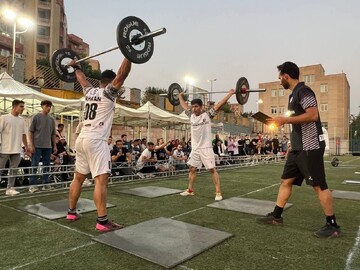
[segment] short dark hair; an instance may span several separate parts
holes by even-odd
[[[58,128],[63,127],[64,127],[64,124],[60,123],[58,124]]]
[[[123,143],[123,141],[121,140],[116,140],[115,144],[116,143],[117,144],[119,142]]]
[[[152,142],[147,142],[147,146],[154,146],[154,143]]]
[[[300,72],[298,67],[295,63],[291,62],[287,61],[289,62],[285,62],[282,64],[277,66],[278,70],[280,73],[281,74],[285,74],[285,73],[289,75],[292,79],[299,79],[299,76]]]
[[[201,99],[194,99],[191,101],[191,105],[199,104],[197,105],[201,106],[203,105],[203,103]]]
[[[15,98],[12,102],[12,106],[13,108],[18,105],[21,104],[25,104],[24,101],[16,99]]]
[[[109,82],[109,83],[115,79],[116,75],[116,73],[114,71],[110,70],[106,70],[102,72],[101,77],[101,82]]]
[[[53,106],[52,102],[48,100],[44,100],[40,102],[42,103],[39,105],[43,106],[44,105],[49,106]]]
[[[123,134],[122,133],[121,138],[126,137],[127,137],[127,134]]]

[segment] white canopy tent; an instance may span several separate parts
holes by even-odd
[[[48,100],[52,102],[54,106],[53,113],[57,115],[67,114],[68,112],[75,111],[80,111],[81,107],[81,101],[78,99],[65,99],[54,97],[44,94],[29,87],[15,80],[8,74],[5,72],[0,75],[0,113],[6,113],[10,111],[12,106],[11,104],[14,99],[19,99],[25,101],[25,109],[23,115],[26,116],[30,116],[41,111],[41,107],[40,104],[42,100]]]
[[[80,117],[84,102],[84,98],[78,99],[64,99],[50,96],[37,91],[15,80],[5,72],[0,75],[0,114],[8,113],[11,109],[11,104],[14,99],[19,99],[25,101],[25,109],[23,113],[24,116],[31,116],[41,111],[41,107],[40,104],[42,100],[50,100],[53,104],[53,111],[54,115],[72,116]],[[149,102],[136,110],[122,105],[116,104],[113,123],[115,124],[133,127],[147,127],[148,137],[149,139],[151,128],[164,127],[173,127],[185,124],[189,124],[189,118],[185,115],[176,115],[161,109]]]

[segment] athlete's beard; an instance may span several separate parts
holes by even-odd
[[[283,78],[281,78],[281,84],[284,88],[285,89],[289,89],[290,88],[290,84],[287,82],[289,81],[287,81]]]

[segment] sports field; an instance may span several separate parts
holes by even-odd
[[[284,226],[268,226],[255,223],[256,215],[205,207],[214,200],[214,189],[210,174],[204,173],[198,176],[195,188],[196,196],[182,197],[176,194],[152,199],[118,193],[116,190],[138,187],[149,185],[180,189],[184,189],[188,181],[185,176],[114,185],[110,186],[108,201],[117,206],[109,209],[109,217],[128,226],[159,217],[165,217],[230,233],[235,236],[179,265],[174,269],[225,269],[360,269],[360,201],[339,199],[335,199],[335,212],[343,233],[341,238],[333,239],[318,239],[313,236],[313,232],[323,226],[325,222],[319,203],[312,189],[306,186],[300,188],[296,187],[290,200],[294,205],[284,213]],[[20,211],[18,207],[36,203],[67,198],[67,190],[58,190],[50,192],[12,198],[1,196],[0,201],[0,214],[1,218],[0,235],[0,269],[150,269],[163,269],[162,267],[111,247],[93,241],[91,237],[99,234],[95,230],[96,212],[85,213],[82,219],[73,223],[69,223],[63,219],[51,221]],[[224,199],[237,196],[258,199],[275,201],[283,163],[273,164],[225,170],[220,171],[221,182]],[[344,162],[338,167],[332,167],[329,162],[325,164],[329,187],[334,190],[360,191],[360,185],[344,185],[340,183],[345,179],[360,180],[360,175],[355,175],[354,171],[360,172],[360,157],[345,156],[339,159]],[[82,198],[92,199],[92,187],[84,189]]]

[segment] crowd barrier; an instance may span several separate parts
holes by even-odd
[[[74,163],[70,165],[56,165],[44,166],[40,165],[36,167],[22,167],[10,169],[8,168],[0,169],[1,180],[0,197],[5,193],[7,181],[9,177],[16,177],[16,182],[15,189],[22,194],[27,193],[30,177],[34,177],[38,180],[36,185],[39,189],[46,184],[42,184],[42,176],[45,174],[49,174],[49,183],[45,185],[50,187],[49,191],[69,188],[74,174],[75,168]],[[113,184],[125,182],[148,180],[154,178],[159,179],[169,177],[173,177],[188,174],[188,168],[178,170],[174,168],[178,167],[174,161],[164,160],[166,161],[158,161],[157,165],[164,165],[164,167],[169,169],[162,171],[158,171],[142,174],[146,177],[140,177],[136,168],[136,163],[121,162],[112,164],[112,173],[109,178],[109,184]],[[242,167],[257,166],[278,162],[282,162],[285,156],[271,155],[232,156],[224,156],[216,157],[216,168],[219,170],[223,170]],[[93,185],[95,180],[89,174],[87,183]],[[206,171],[204,167],[198,170],[198,174]],[[145,166],[154,166],[154,164],[148,164]]]

